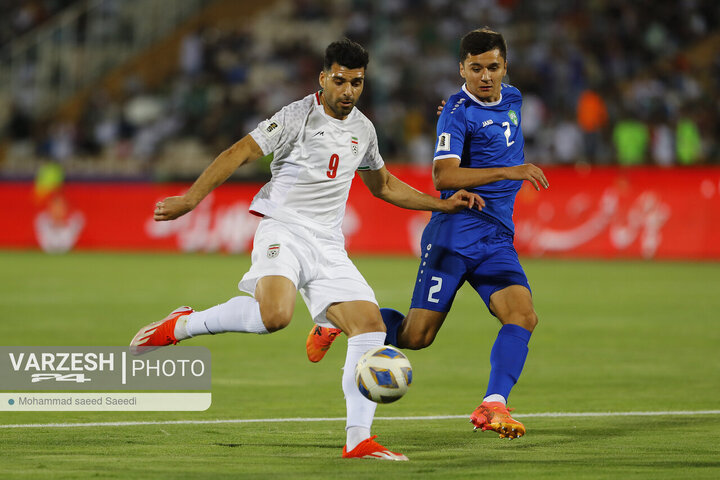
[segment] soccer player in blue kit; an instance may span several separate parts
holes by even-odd
[[[476,429],[493,430],[503,438],[516,438],[526,434],[524,425],[511,417],[507,404],[509,393],[521,374],[528,352],[528,342],[538,320],[533,304],[530,287],[513,245],[514,227],[512,218],[515,198],[524,181],[528,181],[538,190],[550,186],[541,168],[525,162],[523,150],[524,142],[520,125],[522,96],[517,88],[501,83],[507,71],[507,47],[502,35],[486,28],[469,32],[462,39],[460,49],[460,75],[466,80],[461,90],[450,98],[440,116],[437,126],[438,137],[432,172],[435,186],[445,199],[461,188],[479,194],[487,203],[482,211],[465,210],[454,214],[434,212],[421,240],[421,262],[408,316],[388,308],[380,309],[387,328],[386,343],[402,348],[421,349],[431,344],[444,321],[458,290],[466,280],[478,293],[490,311],[502,324],[490,354],[491,371],[486,396],[470,418]],[[315,327],[307,339],[308,357],[315,362],[322,358],[337,332],[324,327]]]

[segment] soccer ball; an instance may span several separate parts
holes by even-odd
[[[403,353],[393,346],[386,345],[372,349],[364,354],[358,361],[355,371],[355,378],[359,391],[368,399],[378,403],[391,403],[401,398],[407,391],[412,382],[412,368],[408,359]]]

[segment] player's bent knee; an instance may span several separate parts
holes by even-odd
[[[509,316],[507,321],[502,323],[507,324],[513,324],[518,325],[532,332],[537,325],[538,321],[538,315],[533,311],[521,313],[519,312]]]
[[[425,348],[429,346],[433,343],[435,336],[433,332],[422,332],[418,333],[412,333],[403,337],[402,348],[406,348],[412,350],[417,350]]]
[[[373,318],[367,322],[366,327],[369,331],[376,332],[384,332],[386,331],[386,327],[381,318]]]
[[[288,326],[290,322],[290,320],[283,317],[272,317],[268,319],[263,318],[263,323],[268,331],[270,333],[275,332],[284,328]]]
[[[538,317],[536,313],[532,311],[532,313],[526,316],[524,320],[525,325],[524,323],[523,328],[524,328],[532,332],[534,330],[538,323]]]
[[[381,320],[375,319],[369,319],[361,323],[353,323],[344,325],[341,329],[350,337],[360,334],[376,332],[386,332],[386,328],[384,324]]]
[[[266,329],[271,333],[282,329],[288,326],[292,318],[292,311],[288,311],[280,309],[273,309],[273,310],[261,312],[262,321]]]

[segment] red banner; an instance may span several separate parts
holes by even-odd
[[[720,259],[720,169],[667,169],[645,168],[616,169],[612,168],[579,170],[569,168],[548,171],[550,190],[538,193],[526,185],[518,196],[516,204],[516,243],[518,250],[526,254],[541,255],[550,253],[576,257],[694,259]]]
[[[591,168],[546,168],[550,189],[537,192],[526,182],[516,201],[516,247],[521,254],[572,257],[692,259],[720,259],[720,169]],[[173,222],[153,222],[152,213],[155,202],[169,195],[179,194],[189,186],[182,184],[121,183],[67,183],[61,191],[40,200],[30,183],[1,182],[0,201],[4,207],[0,217],[3,227],[0,237],[0,248],[38,248],[58,252],[76,249],[212,251],[249,252],[258,218],[248,213],[249,203],[261,184],[227,184],[217,189],[191,213]],[[407,254],[414,253],[430,213],[404,210],[374,198],[357,177],[350,194],[344,227],[349,252]],[[433,192],[429,169],[390,166],[390,170],[398,177],[423,191]]]

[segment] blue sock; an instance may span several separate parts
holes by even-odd
[[[517,381],[522,371],[528,352],[528,343],[532,332],[517,325],[507,324],[501,328],[491,351],[490,359],[491,369],[486,397],[492,394],[500,394],[507,400],[511,390]]]
[[[380,310],[382,318],[387,330],[385,342],[386,345],[392,345],[397,347],[397,336],[400,328],[405,317],[403,314],[396,310],[387,308],[381,308]]]

